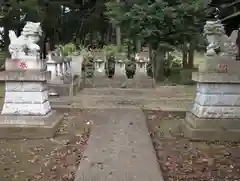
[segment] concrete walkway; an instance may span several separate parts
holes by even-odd
[[[90,110],[90,114],[94,114],[94,118],[92,128],[92,133],[89,139],[87,148],[84,153],[84,158],[81,162],[76,176],[75,181],[163,181],[162,175],[158,164],[152,142],[149,136],[144,113],[137,107],[133,109],[126,108],[128,109],[121,108],[117,109],[96,109]]]

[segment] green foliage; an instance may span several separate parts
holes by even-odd
[[[104,51],[107,57],[111,56],[115,56],[118,51],[118,47],[115,45],[109,44],[111,45],[105,45],[103,48]]]
[[[135,63],[134,58],[132,58],[132,59],[125,62],[125,70],[128,71],[134,71],[135,73],[136,69],[136,61]]]
[[[179,59],[173,55],[171,54],[169,54],[165,60],[165,67],[169,68],[176,67],[181,67],[182,65],[182,61],[183,60]]]
[[[205,14],[202,8],[205,8],[205,4],[200,0],[166,0],[156,1],[152,3],[148,1],[144,0],[138,0],[138,3],[131,6],[126,5],[126,3],[117,3],[113,0],[106,3],[107,10],[106,14],[109,18],[111,22],[120,25],[123,30],[125,36],[130,37],[140,37],[148,42],[146,43],[151,43],[154,49],[157,49],[159,43],[169,44],[176,47],[177,45],[182,43],[186,41],[190,41],[195,34],[200,32],[201,26],[205,19],[204,18]]]
[[[74,51],[75,53],[77,49],[75,45],[76,44],[70,43],[66,44],[65,45],[60,48],[62,48],[62,52],[64,56],[66,56],[73,55]]]
[[[124,53],[128,50],[127,49],[126,45],[117,46],[112,44],[108,45],[105,45],[103,48],[104,53],[105,51],[106,57],[114,56],[115,58],[116,54],[120,53]]]
[[[93,57],[90,51],[88,51],[86,47],[82,45],[77,45],[74,43],[69,43],[67,44],[66,44],[60,47],[62,52],[64,56],[72,56],[70,55],[76,56],[81,55],[85,57]]]
[[[131,59],[125,62],[125,66],[126,76],[129,78],[133,78],[136,72],[136,64],[135,59],[133,56]]]

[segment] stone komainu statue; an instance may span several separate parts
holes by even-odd
[[[22,31],[20,36],[18,38],[16,35],[14,31],[12,30],[9,31],[9,36],[10,40],[9,51],[11,55],[11,58],[15,58],[15,57],[27,55],[30,56],[34,56],[39,55],[40,49],[39,45],[37,45],[38,40],[39,42],[39,37],[42,36],[42,30],[40,24],[40,23],[31,22],[27,22]]]
[[[222,56],[222,55],[227,56],[231,56],[236,57],[238,53],[238,47],[236,43],[236,40],[238,36],[238,30],[234,30],[229,38],[225,32],[224,27],[219,20],[215,20],[217,21],[207,21],[204,27],[204,33],[209,43],[208,47],[207,45],[207,50],[206,55],[209,56],[219,55]]]

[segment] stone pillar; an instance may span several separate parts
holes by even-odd
[[[69,63],[69,67],[72,67],[72,58],[73,57],[69,58],[68,63]]]
[[[147,73],[147,62],[145,60],[144,65],[144,72]]]
[[[115,63],[115,72],[117,73],[121,73],[120,62],[119,61]]]
[[[57,74],[57,63],[53,61],[52,62],[50,61],[45,62],[47,63],[47,71],[50,71],[51,73],[51,80],[54,80],[56,78]]]
[[[23,29],[21,36],[26,36],[25,41],[28,41],[28,44],[16,44],[10,35],[11,42],[9,48],[12,58],[6,61],[6,71],[0,73],[0,80],[5,80],[5,96],[0,118],[0,138],[16,138],[25,137],[29,138],[52,137],[55,133],[58,124],[61,120],[63,116],[58,114],[52,110],[51,106],[48,100],[48,94],[47,81],[50,77],[50,72],[46,71],[43,61],[39,59],[39,51],[40,49],[36,43],[36,38],[28,39],[27,38],[32,36],[36,37],[40,30],[40,23],[27,22],[27,23]],[[26,46],[30,45],[28,54],[23,52],[19,53],[15,52],[16,49],[12,50],[11,47],[19,46],[18,51],[22,51],[21,46]]]
[[[103,60],[101,63],[100,61],[100,65],[99,70],[100,68],[103,73],[105,69],[105,62]]]
[[[61,76],[61,70],[60,63],[57,63],[57,76]]]
[[[66,73],[66,69],[65,62],[62,62],[62,72],[64,76]]]
[[[240,62],[235,59],[237,53],[233,36],[229,38],[225,36],[223,26],[217,22],[207,22],[210,27],[208,32],[206,29],[209,28],[205,26],[205,33],[210,43],[207,49],[205,62],[199,66],[199,72],[193,73],[193,80],[197,82],[196,95],[192,109],[187,113],[182,129],[184,136],[191,139],[210,140],[240,140],[240,67]],[[217,47],[221,51],[217,54],[215,51]],[[208,37],[208,33],[211,37]]]
[[[64,62],[65,64],[65,69],[67,73],[70,69],[68,63],[69,62]]]
[[[68,68],[71,69],[71,61],[68,61],[67,64]]]
[[[63,62],[61,62],[60,64],[59,62],[60,71],[60,75],[63,76],[64,75],[63,72]]]

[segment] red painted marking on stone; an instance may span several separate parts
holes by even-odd
[[[19,65],[21,69],[26,69],[27,67],[26,63],[22,61],[22,63],[21,61]]]
[[[221,73],[222,72],[227,72],[228,70],[228,66],[225,64],[219,64],[218,67]]]

